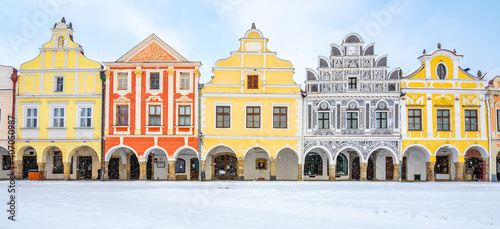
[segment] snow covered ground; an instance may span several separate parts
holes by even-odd
[[[16,185],[17,203],[16,222],[7,221],[8,214],[2,209],[0,216],[0,228],[440,228],[500,228],[500,183],[423,182],[419,183],[375,182],[168,182],[122,181],[104,182],[92,181],[18,181]],[[0,181],[0,187],[5,187],[0,194],[0,202],[7,210],[8,195],[7,191],[8,181]]]

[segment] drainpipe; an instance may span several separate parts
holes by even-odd
[[[403,181],[402,180],[402,162],[404,158],[404,153],[402,150],[402,140],[403,142],[402,135],[402,131],[404,131],[406,130],[402,130],[401,126],[402,124],[402,119],[401,115],[402,111],[402,105],[403,101],[400,99],[406,96],[406,92],[402,92],[400,89],[400,97],[399,108],[398,117],[395,118],[398,118],[398,127],[400,131],[399,137],[399,142],[398,146],[400,154],[399,167],[399,182]],[[405,116],[405,120],[406,122],[406,118]]]
[[[16,86],[18,78],[17,71],[17,69],[13,68],[13,72],[11,75],[11,79],[13,83],[12,96],[12,106],[11,115],[14,119],[15,121],[16,113]],[[10,154],[11,158],[11,166],[10,165],[11,180],[15,177],[14,172],[15,163],[12,163],[13,162],[14,162],[15,151],[12,151],[14,152]],[[9,148],[10,146],[12,150],[16,150],[14,149],[14,145],[15,141],[11,143],[13,144],[9,144]]]
[[[104,150],[105,142],[104,130],[105,128],[105,93],[106,83],[105,85],[106,78],[105,71],[100,71],[100,77],[102,84],[101,106],[101,169],[100,180],[104,182],[105,166],[105,148]]]
[[[200,181],[204,181],[205,179],[205,171],[202,171],[201,168],[202,148],[203,140],[204,135],[202,131],[201,118],[201,90],[204,86],[204,84],[198,84],[198,138],[198,156],[199,162],[198,160],[199,179]]]
[[[487,132],[489,133],[488,140],[488,147],[489,153],[488,151],[489,157],[489,179],[491,183],[492,181],[492,166],[493,160],[491,156],[492,148],[492,141],[491,143],[492,137],[491,130]],[[485,95],[486,99],[486,109],[488,117],[488,122],[487,129],[488,127],[490,128],[492,127],[491,118],[491,110],[489,110],[490,108],[489,96],[489,92]],[[497,180],[498,178],[498,173],[497,175]],[[498,120],[497,121],[498,123]]]

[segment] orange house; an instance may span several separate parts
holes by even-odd
[[[197,180],[199,175],[198,156],[198,96],[199,68],[202,62],[196,61],[189,61],[156,36],[152,34],[116,61],[112,62],[105,62],[106,67],[105,124],[105,156],[106,168],[105,179],[178,180]]]

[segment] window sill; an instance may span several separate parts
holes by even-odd
[[[127,126],[124,125],[124,126],[123,126],[114,125],[110,127],[117,128],[126,128],[133,127],[129,125]]]
[[[64,129],[68,129],[65,127],[49,127],[45,129],[57,129],[61,130]]]
[[[173,127],[180,128],[192,128],[195,126],[183,126],[177,125]]]
[[[72,129],[94,129],[94,127],[75,127]]]
[[[36,128],[36,130],[40,128],[36,127],[22,127],[19,129],[24,130],[24,129],[31,130],[35,130]]]
[[[162,125],[154,126],[156,125],[148,125],[143,127],[148,128],[164,128],[164,126]]]

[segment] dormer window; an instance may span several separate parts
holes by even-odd
[[[59,36],[58,39],[58,47],[64,47],[64,37],[63,36]]]
[[[247,89],[258,89],[258,75],[248,75],[247,78]]]
[[[436,71],[437,71],[437,75],[439,79],[444,79],[446,78],[446,74],[447,74],[445,65],[443,63],[439,63],[441,64],[438,64]]]

